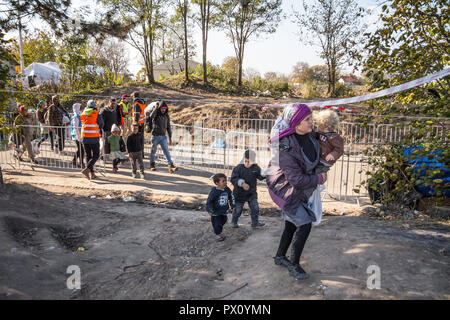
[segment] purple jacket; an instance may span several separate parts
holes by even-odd
[[[272,160],[269,165],[267,172],[266,180],[271,198],[279,207],[288,212],[295,214],[296,209],[300,206],[301,202],[307,202],[311,194],[304,191],[313,189],[319,184],[323,183],[323,179],[321,174],[306,174],[306,166],[301,151],[300,147],[294,135],[290,135],[280,140],[279,151],[279,165]],[[314,132],[309,134],[316,138],[316,133]]]

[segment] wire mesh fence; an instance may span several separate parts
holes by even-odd
[[[206,118],[196,126],[172,124],[172,144],[169,148],[172,159],[177,166],[184,166],[211,173],[223,172],[230,177],[233,168],[242,161],[246,148],[256,151],[258,165],[263,168],[267,166],[271,158],[271,154],[268,143],[270,131],[276,119],[220,119]],[[0,163],[5,169],[20,170],[27,166],[38,166],[68,170],[81,170],[84,164],[78,142],[72,135],[72,129],[81,129],[68,126],[53,127],[40,124],[39,125],[17,126],[10,136],[0,136]],[[409,126],[397,124],[368,124],[341,122],[339,132],[345,142],[345,152],[328,173],[326,194],[339,200],[347,200],[368,195],[367,191],[360,183],[367,179],[368,160],[371,155],[366,151],[375,145],[401,141],[413,128]],[[102,157],[96,165],[96,170],[102,173],[112,169],[112,158],[102,150]],[[145,132],[144,155],[149,156],[151,149],[151,135]],[[444,126],[433,126],[433,132],[444,139],[448,128]],[[156,161],[163,164],[166,160],[160,147],[156,153]],[[149,167],[149,162],[145,161],[145,166]],[[130,131],[123,136],[125,140]]]

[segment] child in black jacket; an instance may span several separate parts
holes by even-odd
[[[231,209],[235,208],[235,200],[230,188],[227,187],[227,180],[224,174],[219,173],[213,176],[213,180],[217,187],[213,187],[210,192],[207,200],[206,207],[207,212],[211,215],[211,222],[215,233],[217,237],[217,241],[222,241],[226,238],[222,235],[223,227],[227,221],[227,214],[229,211],[231,205]]]
[[[127,141],[127,150],[131,161],[132,169],[132,177],[137,179],[137,163],[139,164],[140,170],[140,178],[145,180],[144,167],[142,151],[141,136],[144,133],[139,133],[139,125],[133,125],[133,130],[132,134],[128,136]]]
[[[261,169],[255,162],[256,155],[254,151],[250,150],[246,150],[244,154],[244,162],[235,167],[232,172],[231,181],[234,186],[233,194],[236,200],[236,208],[232,216],[232,224],[233,228],[238,228],[238,220],[242,212],[245,202],[248,202],[251,213],[252,227],[258,227],[266,225],[259,221],[259,208],[257,198],[257,180],[262,180],[266,178],[261,173]]]

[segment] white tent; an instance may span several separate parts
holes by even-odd
[[[50,83],[59,84],[60,77],[62,72],[58,65],[54,62],[50,62],[42,63],[33,62],[28,66],[24,69],[24,74],[25,78],[24,85],[30,87],[37,86],[46,83]]]

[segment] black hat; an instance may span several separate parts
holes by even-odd
[[[168,108],[168,107],[165,101],[163,100],[162,99],[159,103],[159,108],[165,107]]]

